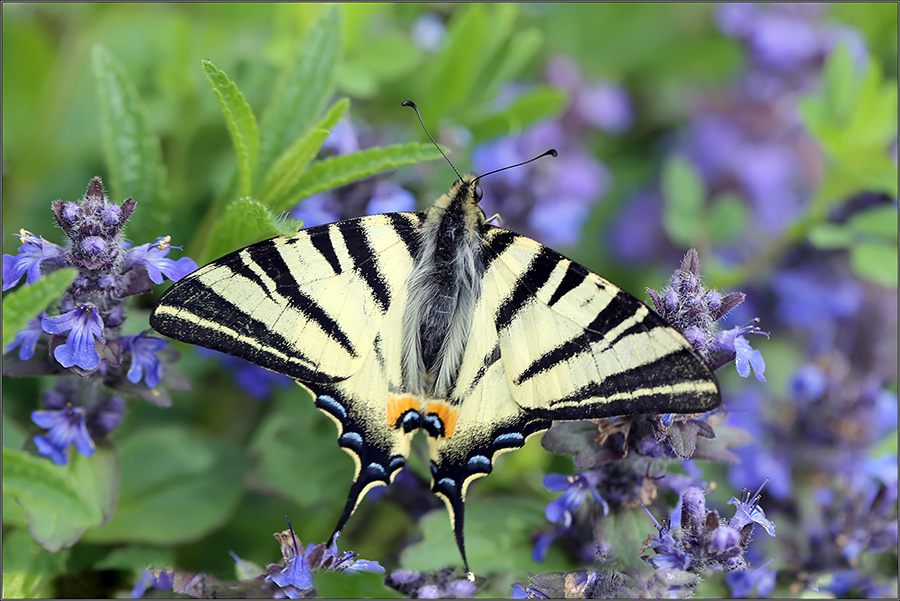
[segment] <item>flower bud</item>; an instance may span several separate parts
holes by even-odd
[[[107,244],[103,239],[97,236],[89,236],[82,241],[82,248],[86,253],[93,254],[98,254],[107,250]]]

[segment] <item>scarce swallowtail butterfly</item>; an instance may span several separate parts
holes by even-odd
[[[721,403],[716,377],[687,340],[642,302],[586,268],[530,238],[490,224],[478,203],[483,196],[475,174],[461,176],[427,211],[371,215],[303,229],[295,235],[271,238],[223,256],[176,283],[162,296],[150,319],[151,327],[172,338],[227,353],[292,378],[311,393],[317,407],[337,424],[338,444],[355,459],[356,472],[336,530],[341,530],[369,489],[389,484],[407,460],[412,436],[423,429],[429,442],[432,489],[447,505],[458,548],[470,578],[463,537],[464,500],[470,482],[491,472],[496,455],[522,447],[528,437],[549,428],[553,420],[577,420],[650,413],[692,413],[710,411]]]

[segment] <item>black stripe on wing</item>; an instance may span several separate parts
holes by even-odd
[[[582,387],[566,397],[550,401],[547,408],[534,408],[529,410],[530,414],[547,419],[565,420],[594,418],[645,413],[688,413],[708,411],[718,406],[721,400],[717,386],[708,386],[716,381],[711,371],[691,349],[686,347],[678,351],[662,356],[651,362],[612,374],[599,381]]]
[[[264,270],[266,274],[275,284],[275,292],[285,300],[290,308],[302,313],[305,317],[314,322],[332,339],[339,343],[353,358],[358,356],[357,349],[354,349],[349,337],[334,318],[330,316],[318,302],[299,290],[298,283],[291,273],[290,269],[276,244],[271,240],[247,247],[244,251],[255,264]],[[244,275],[251,270],[247,267],[243,267],[240,273]],[[319,239],[328,237],[327,236],[315,236]]]
[[[515,384],[519,385],[537,375],[582,353],[590,353],[595,352],[591,345],[604,337],[605,333],[617,327],[622,323],[635,317],[642,305],[638,300],[623,291],[619,290],[616,296],[597,315],[581,334],[546,352],[532,363],[515,378]],[[658,319],[653,320],[648,313],[643,320],[636,322],[618,334],[615,339],[607,341],[607,348],[611,347],[624,337],[638,332],[645,331],[655,326],[665,325]]]
[[[378,262],[365,230],[354,219],[335,223],[335,226],[343,238],[347,251],[351,258],[354,270],[362,277],[371,291],[374,299],[379,306],[382,312],[387,312],[390,304],[390,289]]]
[[[328,263],[335,274],[340,274],[342,271],[339,259],[335,250],[330,233],[333,227],[330,223],[322,232],[310,232],[309,238],[312,245]]]
[[[150,317],[150,324],[156,331],[175,339],[209,348],[235,356],[299,380],[316,380],[322,382],[335,382],[342,378],[313,369],[314,362],[303,354],[285,338],[264,323],[226,301],[210,288],[196,279],[186,278],[168,290],[160,299],[160,306],[178,307],[184,312],[170,313],[154,312]],[[196,316],[213,324],[227,324],[228,331],[198,324]],[[241,263],[241,259],[236,254],[227,257],[230,261]]]
[[[577,263],[570,261],[563,279],[557,287],[547,304],[551,307],[567,294],[582,284],[591,272],[581,265]],[[563,257],[559,256],[560,260]]]
[[[415,257],[419,256],[419,251],[421,244],[421,238],[418,232],[418,227],[424,220],[425,216],[421,213],[387,213],[382,216],[387,219],[394,230],[406,246],[410,256]]]
[[[560,262],[560,255],[546,247],[542,247],[539,253],[534,256],[524,273],[520,275],[513,290],[504,300],[498,308],[495,320],[495,324],[498,332],[509,326],[517,314],[534,296],[536,291],[541,289],[549,279],[553,271]]]

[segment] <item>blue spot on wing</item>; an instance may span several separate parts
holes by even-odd
[[[345,408],[337,401],[333,397],[326,395],[321,395],[317,398],[316,405],[325,409],[343,421],[347,416]]]

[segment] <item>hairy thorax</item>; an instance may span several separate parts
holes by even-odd
[[[464,204],[465,194],[459,193],[431,210],[421,230],[420,254],[408,282],[408,301],[403,321],[403,383],[406,391],[439,399],[447,399],[458,374],[471,328],[473,310],[481,292],[480,219],[480,210],[473,203]],[[477,216],[470,214],[473,210],[479,212]]]

